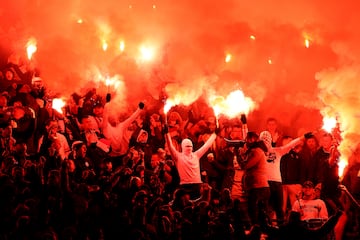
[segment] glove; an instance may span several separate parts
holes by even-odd
[[[240,119],[242,123],[243,124],[247,124],[247,119],[245,114],[241,114],[241,118]]]
[[[138,105],[138,106],[140,109],[144,109],[145,105],[143,102],[140,102]]]
[[[107,103],[110,102],[111,98],[111,94],[109,93],[107,93],[106,96],[106,101]]]
[[[312,132],[308,132],[304,134],[304,138],[307,139],[308,139],[314,136]]]
[[[167,134],[169,132],[169,128],[167,124],[165,124],[162,131],[163,134]]]

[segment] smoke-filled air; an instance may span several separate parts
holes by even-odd
[[[260,0],[256,1],[226,0],[219,1],[211,0],[196,1],[146,0],[100,1],[78,0],[2,0],[0,7],[0,43],[1,65],[10,61],[35,69],[50,91],[65,97],[74,92],[82,94],[94,87],[100,93],[112,92],[119,109],[136,106],[137,102],[166,97],[173,100],[173,104],[189,105],[201,98],[210,104],[226,100],[227,95],[240,89],[252,107],[246,109],[250,130],[258,131],[264,128],[267,117],[276,117],[283,130],[293,135],[321,129],[323,117],[335,117],[340,124],[342,137],[341,150],[345,157],[349,155],[360,141],[360,96],[359,92],[360,68],[360,14],[360,2],[356,0],[341,1],[329,0],[310,1]],[[31,53],[30,44],[34,48]]]

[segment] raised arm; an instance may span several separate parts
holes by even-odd
[[[122,124],[124,125],[124,128],[127,128],[130,124],[136,120],[136,119],[140,114],[145,105],[143,104],[145,103],[140,102],[137,109],[131,116],[121,123]]]
[[[213,133],[201,148],[197,150],[194,154],[200,159],[206,152],[211,146],[215,140],[217,135],[214,133]]]
[[[302,142],[304,138],[303,136],[301,137],[296,138],[287,144],[283,146],[275,148],[278,149],[278,150],[281,155],[283,155],[287,153],[293,148]]]
[[[172,142],[172,139],[170,133],[168,133],[165,129],[165,135],[166,141],[168,145],[170,152],[170,153],[172,156],[174,161],[177,161],[177,157],[180,153],[177,151]],[[167,127],[168,126],[164,127],[167,128]]]

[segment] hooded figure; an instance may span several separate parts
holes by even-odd
[[[284,219],[283,202],[283,196],[282,181],[280,169],[280,163],[281,157],[287,153],[304,139],[304,136],[296,138],[287,144],[283,146],[279,147],[272,147],[272,139],[271,135],[269,131],[262,131],[259,136],[259,140],[263,141],[267,148],[267,154],[266,152],[267,160],[267,165],[266,163],[268,181],[270,188],[270,198],[269,203],[271,208],[275,211],[277,220],[281,223]]]
[[[261,132],[259,136],[259,140],[263,141],[266,146],[269,152],[272,147],[272,138],[270,132],[266,131],[262,131],[264,132]]]
[[[200,159],[207,151],[209,149],[216,138],[216,134],[214,132],[201,148],[194,152],[193,151],[193,142],[189,139],[183,139],[181,145],[182,152],[177,151],[172,142],[170,133],[166,133],[166,138],[169,148],[172,157],[177,167],[180,178],[180,185],[188,191],[192,200],[193,199],[200,197],[200,188],[202,183],[200,169]]]

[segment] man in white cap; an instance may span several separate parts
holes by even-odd
[[[216,138],[217,134],[213,133],[201,148],[194,152],[193,151],[193,142],[189,139],[183,139],[181,145],[182,152],[177,151],[172,142],[170,133],[168,133],[168,128],[169,127],[165,126],[164,133],[166,133],[166,140],[172,157],[177,167],[180,178],[180,183],[181,187],[189,193],[191,199],[195,199],[200,197],[200,191],[202,182],[201,178],[200,167],[200,159],[207,151],[209,149]]]
[[[284,222],[284,213],[282,209],[283,202],[283,198],[282,181],[280,169],[280,163],[281,157],[290,151],[294,147],[299,144],[306,138],[313,134],[307,133],[303,136],[296,138],[290,142],[283,146],[279,147],[272,147],[272,138],[270,132],[266,131],[262,131],[259,136],[259,140],[262,140],[265,144],[267,148],[267,171],[268,181],[270,188],[270,198],[269,205],[276,214],[276,218],[279,223]]]

